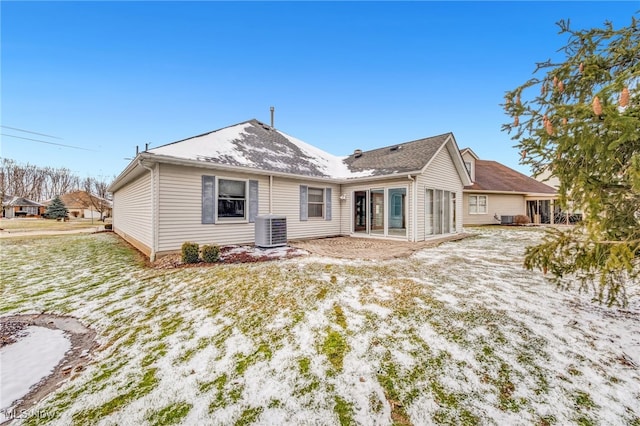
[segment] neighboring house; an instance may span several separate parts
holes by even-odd
[[[245,122],[139,153],[108,189],[113,195],[113,227],[116,232],[152,259],[179,250],[183,242],[190,241],[202,244],[237,244],[255,242],[255,217],[269,213],[286,216],[288,240],[346,235],[418,241],[434,236],[462,231],[462,187],[471,184],[453,134],[449,133],[365,152],[358,150],[348,157],[333,156],[256,120]]]
[[[534,179],[547,185],[557,190],[559,189],[560,183],[559,179],[553,175],[546,167],[544,170],[537,175],[533,176]]]
[[[464,187],[463,205],[464,217],[463,221],[465,225],[477,225],[507,223],[513,223],[514,217],[520,215],[527,216],[532,223],[541,224],[547,224],[554,223],[555,216],[558,212],[553,202],[557,199],[557,193],[555,189],[549,186],[499,163],[494,161],[482,160],[470,149],[466,148],[460,152],[473,183]]]
[[[46,206],[37,202],[25,198],[5,195],[3,198],[2,207],[2,218],[27,217],[38,217],[44,214]]]
[[[59,196],[69,213],[69,217],[99,219],[109,217],[111,217],[112,211],[112,202],[108,200],[89,193],[85,191],[78,190],[65,194]],[[46,205],[50,204],[52,200],[48,200],[44,202]]]

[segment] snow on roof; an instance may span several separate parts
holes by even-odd
[[[348,157],[339,157],[326,152],[253,119],[239,124],[148,150],[147,153],[199,161],[301,175],[319,177],[348,178],[374,175],[374,170],[364,170],[352,171],[344,161]]]

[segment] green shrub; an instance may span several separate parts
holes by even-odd
[[[211,263],[218,262],[220,254],[220,249],[218,245],[204,245],[202,248],[202,257],[204,262]]]
[[[182,263],[197,263],[199,260],[199,245],[196,243],[184,242],[182,246]]]

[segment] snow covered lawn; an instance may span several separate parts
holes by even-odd
[[[306,257],[271,262],[162,270],[147,268],[138,255],[111,234],[103,234],[4,240],[0,266],[5,289],[0,305],[0,315],[41,311],[75,316],[96,330],[101,345],[93,354],[94,362],[34,408],[45,416],[31,417],[23,423],[132,425],[147,424],[309,424],[417,425],[434,424],[575,424],[640,425],[640,289],[629,289],[631,304],[624,310],[591,304],[589,295],[558,291],[539,274],[521,269],[523,249],[541,238],[541,230],[495,229],[475,230],[479,236],[426,249],[407,259],[378,262]]]

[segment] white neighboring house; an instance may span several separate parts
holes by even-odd
[[[513,223],[515,216],[522,215],[527,216],[532,223],[541,224],[553,224],[558,214],[558,210],[554,204],[558,197],[555,189],[549,186],[495,161],[481,160],[470,148],[465,148],[460,152],[473,184],[464,187],[464,201],[463,205],[464,217],[463,221],[465,225],[508,224]]]
[[[109,189],[113,194],[113,230],[152,259],[179,251],[184,241],[219,245],[253,243],[255,239],[255,220],[258,215],[274,214],[286,216],[288,239],[303,239],[345,235],[417,241],[462,231],[462,187],[472,184],[453,134],[449,133],[369,151],[356,150],[348,157],[336,157],[256,120],[245,122],[141,152],[116,179]]]

